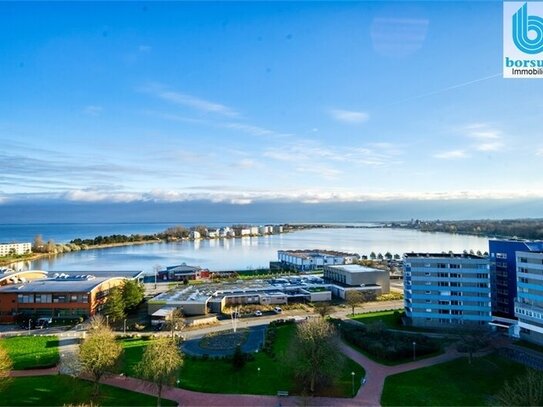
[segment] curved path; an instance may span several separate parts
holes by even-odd
[[[379,406],[385,380],[387,376],[441,363],[460,357],[459,353],[451,347],[443,354],[434,357],[394,366],[386,366],[375,362],[342,342],[340,348],[344,354],[365,368],[366,372],[366,383],[362,385],[354,398],[300,397],[287,397],[248,395],[201,393],[179,388],[167,387],[163,390],[163,398],[175,401],[181,406],[297,406],[301,405],[320,406]],[[102,383],[125,389],[150,395],[156,395],[156,387],[150,383],[139,379],[117,375],[111,375],[103,378]],[[46,375],[54,375],[60,373],[58,368],[17,371],[11,371],[11,377],[22,377]]]

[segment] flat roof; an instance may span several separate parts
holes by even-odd
[[[25,283],[8,285],[0,287],[0,293],[60,293],[83,292],[89,292],[101,284],[109,280],[115,279],[117,277],[93,277],[95,278],[84,279],[66,278],[51,278],[35,280]]]
[[[355,264],[350,264],[352,265],[329,265],[325,267],[330,268],[348,271],[351,273],[355,273],[374,272],[376,271],[381,272],[387,272],[384,270],[373,268],[368,267]]]
[[[410,258],[444,258],[442,259],[451,258],[459,258],[476,259],[483,260],[487,257],[468,253],[418,253],[412,252],[410,253],[405,253],[403,257]]]
[[[51,277],[58,275],[63,274],[71,276],[82,275],[92,275],[96,277],[109,277],[107,278],[119,277],[133,279],[140,277],[144,273],[143,271],[133,270],[84,270],[80,271],[76,270],[72,271],[56,271],[52,270],[47,273]]]
[[[337,251],[333,250],[317,249],[301,249],[299,250],[278,250],[278,253],[287,253],[291,255],[296,257],[305,258],[313,256],[320,256],[324,255],[333,256],[360,256],[355,253],[350,253]]]

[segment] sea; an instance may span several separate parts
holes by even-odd
[[[453,234],[424,232],[408,229],[374,228],[344,228],[345,224],[334,224],[338,227],[309,229],[286,233],[266,236],[225,239],[154,243],[71,252],[29,262],[20,262],[13,266],[18,269],[40,269],[48,271],[139,270],[151,273],[157,267],[162,268],[183,263],[200,266],[215,271],[247,270],[268,267],[270,261],[277,260],[277,250],[300,249],[328,249],[368,255],[372,252],[385,254],[387,252],[400,255],[406,252],[421,252],[426,253],[447,251],[461,252],[465,250],[488,251],[488,238]],[[75,238],[92,238],[99,235],[124,234],[151,234],[160,232],[176,224],[162,223],[137,223],[133,224],[113,223],[88,223],[84,224],[43,224],[21,225],[0,225],[0,242],[19,241],[32,241],[35,235],[40,234],[44,240],[53,240],[58,243],[67,242]],[[221,227],[227,224],[214,224],[208,226]],[[361,226],[373,226],[369,224],[351,224]],[[192,226],[185,222],[184,226]]]

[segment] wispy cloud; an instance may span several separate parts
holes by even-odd
[[[540,148],[536,150],[536,156],[543,156],[543,148]]]
[[[458,159],[467,158],[468,154],[463,150],[453,150],[449,151],[445,151],[440,153],[434,154],[434,157],[440,159]]]
[[[343,123],[354,124],[358,124],[363,123],[369,120],[370,116],[367,112],[338,109],[330,109],[329,113],[333,119]]]
[[[382,55],[389,57],[405,57],[415,52],[422,47],[427,34],[429,24],[429,20],[425,18],[399,18],[395,17],[375,17],[371,25],[370,32],[372,41],[375,51]]]
[[[239,116],[239,113],[235,110],[223,104],[203,99],[192,95],[172,90],[161,84],[152,84],[141,88],[141,91],[145,92],[165,101],[172,103],[179,106],[186,107],[206,113],[211,113],[231,117]]]
[[[487,152],[494,151],[498,151],[504,148],[505,146],[503,139],[502,131],[486,123],[476,123],[466,126],[464,131],[468,137],[474,140],[473,148],[478,151]]]
[[[100,115],[103,111],[103,107],[94,105],[89,105],[84,108],[84,113],[91,116],[96,116]]]

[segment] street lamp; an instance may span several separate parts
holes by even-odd
[[[180,381],[178,378],[176,382],[177,383],[177,387],[179,387],[180,383]]]
[[[413,361],[417,360],[416,359],[416,343],[417,342],[413,341]]]
[[[123,330],[124,335],[126,335],[126,319],[124,319],[124,323]]]
[[[109,325],[109,315],[106,315],[106,321],[108,327]]]
[[[354,382],[355,372],[353,371],[351,372],[352,382],[352,395],[354,398]]]
[[[28,329],[30,332],[31,328],[31,325],[32,319],[29,319],[28,324]]]
[[[259,367],[257,368],[258,374],[259,377],[260,375],[261,368]]]

